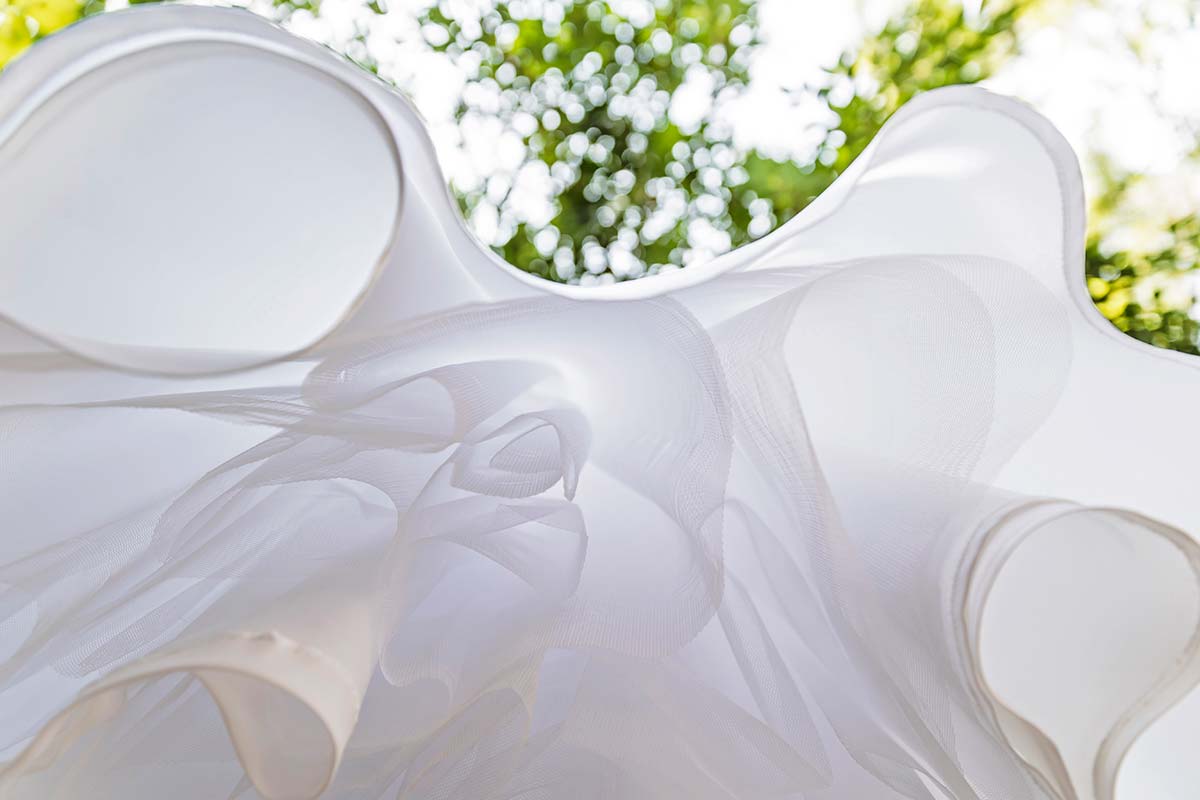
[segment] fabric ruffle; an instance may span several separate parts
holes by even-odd
[[[119,336],[99,333],[110,317],[69,318],[38,304],[82,290],[68,282],[0,297],[0,572],[0,797],[452,798],[1102,800],[1185,795],[1187,766],[1163,767],[1170,745],[1200,725],[1188,701],[1200,679],[1200,550],[1188,534],[1200,521],[1184,469],[1159,449],[1177,440],[1200,382],[1194,363],[1123,338],[1093,311],[1082,285],[1082,195],[1073,156],[1047,122],[1019,104],[973,88],[935,91],[903,108],[838,184],[780,230],[707,266],[592,290],[545,284],[502,263],[470,239],[444,186],[424,126],[405,100],[356,69],[246,13],[177,6],[104,14],[40,44],[0,80],[0,182],[30,125],[69,125],[76,106],[53,101],[79,80],[125,81],[140,53],[214,83],[234,49],[246,87],[279,79],[347,95],[389,145],[379,150],[383,215],[357,220],[380,262],[336,264],[306,291],[303,269],[283,287],[256,274],[256,252],[184,276],[172,302],[212,324],[219,346],[126,297]],[[299,304],[315,287],[338,287],[289,342],[263,332],[280,296]],[[23,287],[50,243],[29,242],[0,272]],[[1119,426],[1151,392],[1179,400],[1179,412],[1147,407],[1136,428]],[[93,303],[121,302],[122,289],[89,274]],[[174,233],[203,249],[190,218]],[[249,223],[232,238],[278,235]],[[213,113],[184,103],[172,115]],[[85,266],[52,263],[56,277]],[[21,235],[1,224],[0,244]]]

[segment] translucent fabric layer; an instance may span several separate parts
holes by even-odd
[[[1194,363],[1123,338],[1094,312],[1082,287],[1082,194],[1072,155],[1047,122],[1019,104],[973,88],[931,92],[903,109],[837,185],[776,233],[703,267],[592,290],[543,283],[502,262],[470,238],[442,181],[424,125],[404,99],[352,66],[243,12],[176,6],[104,14],[40,44],[0,78],[0,520],[0,797],[509,799],[1099,800],[1188,797],[1199,776],[1179,753],[1200,731],[1200,550],[1187,532],[1200,524],[1185,464],[1172,463],[1200,384]]]

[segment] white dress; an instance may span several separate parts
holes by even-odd
[[[777,232],[709,264],[633,282],[589,289],[547,283],[507,265],[469,236],[445,187],[425,125],[405,99],[359,69],[244,12],[172,5],[101,15],[41,43],[0,77],[0,798],[320,798],[808,800],[1181,800],[1200,780],[1192,745],[1200,731],[1200,551],[1185,530],[1200,530],[1193,471],[1200,362],[1124,338],[1094,311],[1082,282],[1083,198],[1075,160],[1055,130],[1028,107],[974,88],[933,91],[905,107],[834,187]]]

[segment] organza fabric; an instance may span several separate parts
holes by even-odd
[[[1073,156],[1048,123],[1018,103],[973,88],[931,92],[901,110],[845,177],[797,218],[762,240],[705,266],[590,290],[543,283],[499,261],[467,235],[438,170],[424,125],[404,100],[360,71],[246,13],[166,6],[104,15],[42,43],[0,79],[0,284],[15,287],[0,303],[0,520],[0,796],[18,798],[647,798],[1003,800],[1185,798],[1198,777],[1182,753],[1200,730],[1200,551],[1187,533],[1200,523],[1184,458],[1200,379],[1193,362],[1124,339],[1094,312],[1082,286],[1082,194]],[[268,154],[220,137],[212,150],[139,151],[124,137],[161,117],[181,136],[211,141],[211,126],[277,126],[276,111],[308,125],[309,101],[342,109],[310,123],[346,128],[355,144],[311,161],[295,192],[367,185],[363,207],[328,201],[337,222],[313,235],[242,216],[243,192],[277,190]],[[125,199],[142,178],[176,187],[190,214],[162,215],[151,235],[127,209],[91,222],[76,212],[94,191]],[[84,123],[108,133],[70,157],[96,173],[37,159],[38,143]],[[204,182],[232,162],[244,187]],[[86,87],[129,85],[131,92],[95,98]],[[224,111],[207,101],[218,89],[238,96]]]

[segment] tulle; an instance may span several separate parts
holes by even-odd
[[[155,338],[160,319],[130,304],[122,341],[45,326],[55,318],[11,300],[0,353],[0,796],[170,798],[738,798],[1009,800],[1139,797],[1155,763],[1155,729],[1200,683],[1200,551],[1184,530],[1198,521],[1182,469],[1151,457],[1182,413],[1145,420],[1142,431],[1102,430],[1113,407],[1134,411],[1148,384],[1186,406],[1200,391],[1195,366],[1118,339],[1091,310],[1080,286],[1081,196],[1073,159],[1047,123],[1017,104],[975,89],[934,92],[902,110],[850,172],[793,223],[714,264],[594,291],[540,284],[503,266],[468,239],[439,178],[422,125],[401,99],[328,56],[244,14],[176,6],[105,16],[46,43],[0,89],[16,97],[80,54],[158,33],[173,41],[236,38],[240,46],[319,64],[384,109],[402,166],[403,199],[391,249],[368,290],[314,346],[306,332],[287,354],[259,346],[251,327],[243,351],[193,349]],[[238,338],[235,312],[211,307],[219,342]],[[274,290],[246,281],[243,295]]]

